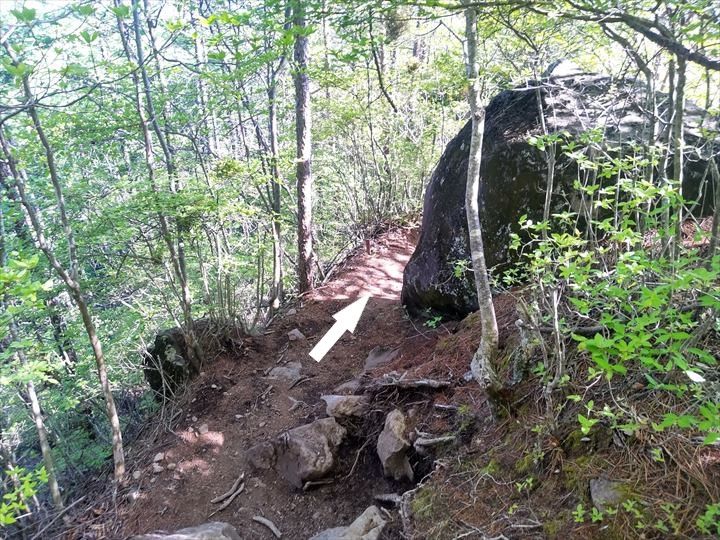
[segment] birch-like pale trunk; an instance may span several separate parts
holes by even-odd
[[[471,370],[476,381],[487,390],[491,400],[501,388],[500,383],[493,364],[497,355],[499,337],[497,324],[485,257],[479,210],[480,174],[485,117],[485,109],[480,102],[480,90],[477,61],[477,10],[472,7],[466,7],[465,12],[467,48],[466,66],[469,85],[469,102],[472,119],[472,126],[465,199],[471,255],[477,291],[480,318],[482,327],[481,342],[471,361]],[[467,6],[469,0],[463,0]]]

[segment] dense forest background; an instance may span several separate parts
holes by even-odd
[[[123,478],[123,446],[161,406],[143,382],[143,353],[162,329],[180,326],[191,351],[191,369],[199,371],[205,358],[200,333],[239,327],[249,333],[261,331],[285,302],[319,284],[345,254],[391,222],[416,223],[428,178],[444,147],[468,119],[464,5],[440,2],[325,2],[205,0],[82,0],[75,2],[2,2],[0,6],[0,305],[0,463],[3,493],[0,526],[46,510],[52,499],[57,507],[87,476],[114,471],[116,481]],[[694,101],[715,116],[720,105],[720,8],[712,1],[477,2],[479,91],[485,102],[501,90],[535,79],[553,62],[568,58],[586,71],[641,78],[655,92]],[[672,154],[678,141],[668,127],[664,150]]]

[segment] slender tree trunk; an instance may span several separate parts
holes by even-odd
[[[480,173],[485,116],[485,109],[480,102],[480,90],[477,61],[477,10],[468,6],[465,10],[467,49],[467,73],[469,84],[469,101],[472,118],[472,131],[469,155],[465,202],[472,261],[474,271],[482,329],[481,342],[471,361],[471,370],[477,382],[487,391],[492,402],[497,395],[501,386],[493,364],[497,356],[498,344],[498,329],[485,258],[479,211]]]
[[[35,424],[44,464],[48,479],[48,485],[53,503],[56,509],[62,509],[64,506],[57,478],[52,451],[48,439],[47,432],[35,386],[33,381],[29,380],[26,385],[27,393],[30,403],[31,413]],[[27,363],[27,359],[21,349],[17,354],[18,359],[23,366]]]
[[[123,480],[125,473],[125,460],[120,423],[107,373],[106,363],[100,342],[86,303],[80,283],[77,278],[77,259],[73,259],[76,253],[72,242],[70,271],[66,270],[60,262],[45,237],[35,206],[31,203],[22,177],[19,173],[4,133],[0,128],[0,143],[13,176],[20,200],[28,216],[35,234],[35,241],[67,288],[81,313],[85,329],[91,344],[96,363],[96,367],[106,405],[106,412],[111,428],[115,478],[119,483]],[[61,195],[56,199],[61,215],[67,216],[52,149],[45,136],[34,105],[29,105],[29,110],[46,152],[48,166],[56,194]],[[34,103],[26,77],[24,83],[27,103]],[[65,229],[72,239],[72,230],[67,220]]]
[[[281,210],[281,184],[282,180],[279,165],[279,152],[276,97],[276,75],[273,71],[268,91],[268,97],[269,107],[268,111],[269,119],[269,133],[271,156],[271,172],[272,176],[271,203],[272,221],[271,225],[272,231],[273,258],[272,275],[272,283],[270,293],[270,306],[273,311],[279,309],[282,298],[282,236],[280,216]]]
[[[681,198],[684,196],[683,189],[684,171],[684,120],[685,98],[686,72],[686,60],[678,55],[677,60],[677,82],[675,87],[674,116],[672,127],[673,153],[673,179],[677,184],[677,188]],[[673,252],[676,257],[682,246],[682,228],[684,216],[684,203],[682,200],[678,206],[677,214],[678,222],[676,226],[676,238]]]
[[[293,24],[295,32],[294,54],[295,66],[293,74],[295,85],[296,133],[297,146],[296,163],[296,172],[298,207],[298,270],[299,292],[303,293],[314,289],[316,270],[316,258],[313,247],[313,220],[312,216],[313,196],[313,181],[311,171],[311,113],[310,88],[308,72],[309,54],[309,43],[305,33],[307,29],[304,3],[300,0],[293,3]]]

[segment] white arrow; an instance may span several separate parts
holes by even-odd
[[[371,296],[367,295],[361,297],[349,305],[344,308],[333,316],[336,321],[330,329],[321,339],[309,353],[312,358],[318,362],[323,358],[344,333],[346,330],[353,333],[368,301]]]

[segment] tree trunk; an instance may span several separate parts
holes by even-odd
[[[305,33],[307,29],[303,1],[298,1],[293,4],[293,24],[295,32],[294,54],[295,66],[293,75],[295,84],[296,138],[297,142],[296,165],[296,173],[298,208],[298,285],[300,293],[308,292],[314,288],[316,269],[316,259],[313,247],[313,224],[312,213],[313,181],[311,173],[311,108],[308,70],[309,54],[309,44]]]
[[[121,429],[107,373],[107,369],[102,349],[79,282],[73,273],[77,268],[77,260],[71,259],[70,273],[63,267],[46,239],[34,205],[30,202],[22,177],[19,173],[4,133],[0,129],[0,142],[15,182],[20,200],[28,216],[35,234],[35,241],[55,271],[65,284],[81,313],[86,332],[90,340],[96,362],[96,367],[106,405],[106,411],[111,428],[115,480],[121,483],[125,474],[125,463]],[[62,194],[52,150],[45,136],[34,106],[30,104],[29,111],[35,111],[33,121],[44,146],[48,157],[47,163],[56,193]],[[58,197],[56,201],[61,213],[66,215],[63,197]],[[25,81],[26,98],[28,103],[33,103],[33,95],[28,95],[29,87],[26,76]],[[72,237],[72,231],[67,221],[67,231]],[[71,250],[71,257],[76,253]]]
[[[467,7],[465,11],[467,47],[467,73],[469,84],[469,101],[472,118],[472,129],[469,155],[465,202],[470,244],[470,249],[477,291],[480,318],[482,326],[481,342],[471,361],[471,368],[474,378],[487,392],[492,402],[501,387],[493,365],[497,355],[498,343],[498,329],[485,259],[479,211],[480,172],[485,116],[485,109],[480,103],[480,89],[477,62],[477,13],[475,8]]]

